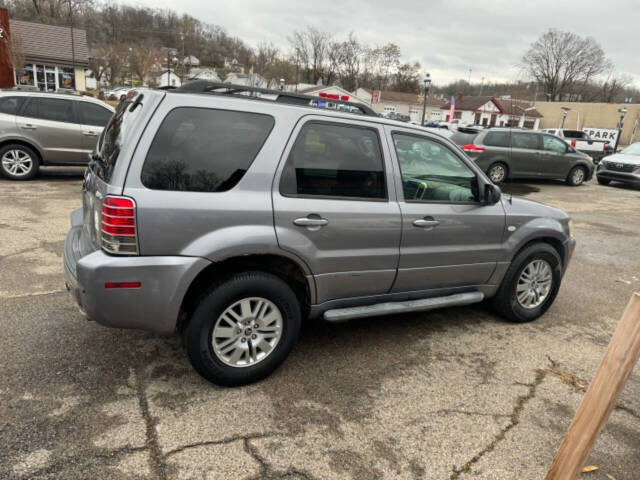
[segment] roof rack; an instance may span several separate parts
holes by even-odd
[[[203,80],[195,80],[184,84],[180,87],[169,91],[173,93],[202,93],[220,95],[242,95],[246,98],[289,104],[308,107],[325,108],[350,113],[360,114],[370,116],[379,116],[376,112],[367,105],[336,99],[307,95],[279,90],[224,83],[214,82]],[[274,98],[268,98],[256,95],[263,94],[276,97]]]

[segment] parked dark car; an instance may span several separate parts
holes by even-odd
[[[539,131],[504,128],[494,128],[474,134],[466,130],[457,132],[450,139],[459,145],[487,174],[494,183],[498,184],[509,178],[534,178],[557,179],[565,181],[568,185],[577,186],[591,179],[594,173],[594,166],[592,158],[585,154],[577,151],[563,140],[555,136]]]
[[[608,185],[611,181],[615,181],[640,186],[640,141],[630,145],[618,153],[605,157],[599,164],[596,174],[598,183],[604,185]]]

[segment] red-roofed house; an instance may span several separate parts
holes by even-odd
[[[395,113],[409,116],[412,122],[420,123],[422,115],[424,96],[420,94],[401,92],[383,90],[381,91],[375,90],[375,96],[373,90],[363,88],[359,88],[355,93],[357,97],[361,98],[364,102],[370,104],[377,113],[384,114]],[[428,102],[425,119],[427,121],[439,121],[443,119],[443,115],[440,108],[444,101],[435,97],[430,94]]]
[[[440,107],[443,112],[443,120],[448,121],[457,120],[462,124],[473,124],[487,126],[520,126],[525,128],[538,129],[540,120],[543,116],[534,108],[527,103],[509,99],[499,99],[489,96],[460,96],[455,97],[454,115],[453,119],[449,118],[451,103],[450,101]]]

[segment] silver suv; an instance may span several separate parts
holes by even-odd
[[[121,102],[97,146],[83,183],[83,207],[71,212],[71,228],[63,249],[67,285],[84,314],[106,326],[182,334],[190,362],[202,376],[217,384],[238,385],[261,379],[277,368],[295,345],[302,319],[319,316],[330,322],[476,303],[490,298],[499,313],[511,321],[524,322],[538,318],[551,306],[575,246],[569,217],[559,210],[517,197],[505,196],[455,144],[422,128],[377,117],[368,107],[338,99],[309,97],[290,93],[199,81],[173,91],[148,91]],[[358,109],[362,114],[341,111]]]
[[[0,95],[0,171],[7,179],[24,180],[34,177],[37,173],[40,165],[85,165],[88,161],[88,156],[95,148],[99,136],[115,110],[111,106],[93,98],[76,95],[10,90],[1,90]]]

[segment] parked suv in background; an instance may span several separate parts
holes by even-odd
[[[492,128],[477,134],[458,132],[450,138],[461,147],[491,179],[496,185],[510,178],[541,178],[562,180],[573,187],[593,178],[594,166],[591,157],[576,150],[558,137],[538,131],[506,128]]]
[[[569,217],[559,210],[518,197],[506,197],[455,144],[422,128],[381,118],[366,105],[335,105],[335,109],[313,107],[314,97],[233,85],[197,81],[173,91],[146,91],[120,103],[93,156],[83,183],[83,207],[74,211],[62,254],[67,286],[86,316],[108,326],[182,334],[190,362],[203,377],[220,384],[239,385],[265,377],[281,363],[295,344],[302,319],[321,316],[331,322],[474,303],[490,298],[500,314],[515,322],[533,321],[545,312],[554,300],[575,246]],[[339,112],[341,107],[357,107],[362,114]],[[269,93],[270,99],[248,96]]]
[[[25,180],[34,177],[37,173],[40,165],[85,165],[88,161],[88,154],[94,150],[99,136],[113,114],[113,107],[91,97],[65,94],[10,90],[1,90],[0,95],[0,171],[5,177],[15,180]]]
[[[640,186],[640,141],[630,145],[618,153],[605,157],[599,164],[596,173],[598,183],[602,185],[608,185],[611,181],[615,181],[637,186]]]

